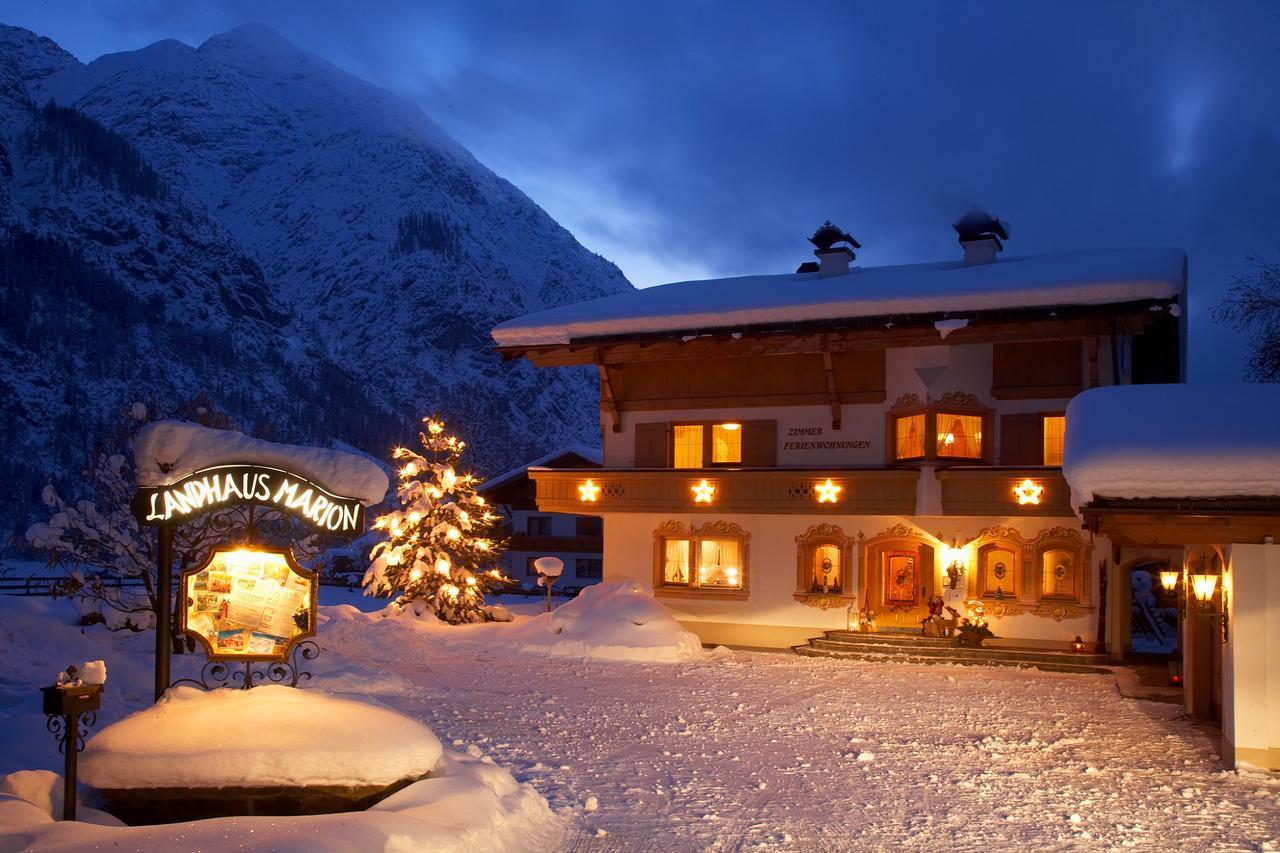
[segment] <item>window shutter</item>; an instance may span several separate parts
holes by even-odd
[[[663,421],[654,423],[639,423],[635,425],[635,468],[667,468],[671,466],[670,457],[670,448],[669,425]]]
[[[777,428],[775,419],[743,422],[743,431],[742,464],[746,467],[775,467],[777,463]]]
[[[1069,398],[1083,391],[1083,352],[1081,339],[1069,340],[999,343],[993,345],[993,397],[997,399]]]
[[[1013,414],[1001,416],[1001,465],[1043,465],[1043,425],[1042,416],[1038,414]]]

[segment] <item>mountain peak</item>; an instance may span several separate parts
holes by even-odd
[[[201,45],[200,51],[225,51],[248,52],[258,54],[289,55],[304,55],[304,51],[289,41],[276,30],[269,26],[260,22],[248,22],[218,35],[212,36]]]

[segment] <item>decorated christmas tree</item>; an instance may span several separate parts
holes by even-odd
[[[483,595],[509,581],[496,567],[499,552],[495,540],[486,536],[497,518],[477,492],[480,479],[457,470],[466,444],[446,431],[445,423],[435,417],[424,418],[425,431],[419,433],[424,453],[397,446],[392,457],[400,464],[397,497],[401,507],[377,518],[372,526],[390,536],[371,550],[371,564],[362,581],[366,595],[399,595],[395,603],[402,608],[421,602],[448,624],[488,621]]]

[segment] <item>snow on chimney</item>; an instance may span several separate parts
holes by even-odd
[[[964,266],[994,263],[998,252],[1003,250],[1002,240],[1009,239],[1010,225],[976,206],[953,224],[964,252]]]
[[[849,233],[844,232],[828,220],[808,239],[815,247],[814,255],[818,258],[818,263],[807,262],[799,267],[798,272],[817,272],[821,278],[848,273],[849,265],[856,257],[854,250],[862,247]]]

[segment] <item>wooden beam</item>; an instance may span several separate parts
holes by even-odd
[[[598,367],[601,393],[601,406],[612,417],[612,431],[619,434],[622,430],[620,415],[607,365],[600,363]]]
[[[834,373],[832,354],[824,348],[822,352],[822,357],[828,397],[832,416],[832,429],[837,431],[841,430],[841,406],[837,391]]]

